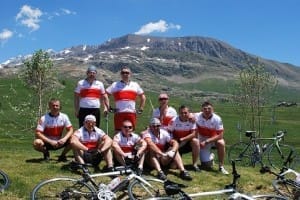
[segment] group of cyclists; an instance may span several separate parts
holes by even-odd
[[[229,174],[224,167],[225,147],[225,142],[223,138],[224,129],[221,117],[214,113],[213,105],[206,100],[202,105],[199,113],[191,113],[188,106],[182,105],[177,110],[168,105],[169,97],[165,92],[158,96],[159,107],[153,110],[153,114],[146,129],[139,133],[134,133],[137,121],[137,115],[142,113],[145,105],[146,97],[143,90],[138,83],[131,80],[132,72],[128,66],[122,67],[120,72],[121,80],[114,82],[105,89],[103,83],[96,79],[98,69],[94,66],[89,66],[86,71],[87,77],[77,83],[74,93],[74,101],[75,115],[79,121],[79,129],[74,130],[67,114],[61,112],[61,105],[59,99],[50,99],[49,104],[49,112],[40,118],[36,130],[36,135],[33,145],[36,150],[42,152],[46,161],[50,159],[49,151],[63,148],[62,154],[58,157],[58,161],[67,161],[67,153],[72,149],[74,156],[74,161],[80,163],[91,163],[96,170],[100,170],[99,165],[103,159],[106,163],[105,167],[107,171],[114,171],[114,166],[125,165],[127,160],[137,160],[137,174],[142,175],[145,166],[156,170],[158,178],[163,180],[168,179],[164,170],[172,168],[180,170],[179,177],[185,180],[193,180],[186,168],[181,156],[185,153],[192,152],[192,169],[196,172],[201,172],[200,168],[210,169],[214,162],[214,154],[210,153],[213,146],[217,148],[219,171],[224,174]],[[101,112],[99,107],[103,107],[104,116],[110,112],[114,112],[114,135],[111,137],[100,128]],[[109,96],[113,96],[114,108],[110,107]],[[138,106],[135,105],[138,97]]]

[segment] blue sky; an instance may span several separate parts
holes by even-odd
[[[250,0],[246,1],[240,0],[75,0],[2,0],[0,10],[0,63],[19,55],[31,54],[40,49],[52,49],[59,51],[69,47],[83,44],[92,45],[98,45],[110,39],[122,36],[131,33],[147,35],[170,37],[197,36],[203,36],[218,39],[246,52],[269,59],[285,62],[300,66],[300,0]]]

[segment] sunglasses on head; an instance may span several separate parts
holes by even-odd
[[[133,127],[131,126],[123,126],[123,128],[126,128],[131,129]]]
[[[122,71],[121,74],[130,74],[130,72],[126,71]]]

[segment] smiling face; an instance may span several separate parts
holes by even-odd
[[[190,116],[189,109],[186,107],[181,107],[179,110],[179,117],[181,121],[188,121]]]
[[[123,67],[120,73],[121,75],[121,79],[126,82],[127,81],[130,79],[131,74],[131,70],[129,68],[125,67]]]
[[[122,128],[121,129],[123,134],[127,136],[129,136],[133,129],[133,127],[131,121],[127,120],[126,119],[123,123]]]
[[[214,110],[213,111],[213,106],[210,104],[205,104],[207,105],[203,105],[202,108],[203,116],[208,119],[209,118],[211,117]]]
[[[60,112],[60,107],[61,109],[60,105],[60,101],[58,100],[51,100],[48,105],[50,110],[50,113],[55,116]]]
[[[89,132],[93,131],[96,123],[96,121],[90,120],[85,120],[84,125],[84,126],[88,131]]]

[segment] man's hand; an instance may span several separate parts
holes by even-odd
[[[175,158],[174,157],[176,153],[177,152],[173,150],[169,150],[171,151],[166,152],[167,156],[171,158]]]
[[[138,109],[137,112],[137,114],[142,114],[143,113],[143,109]]]

